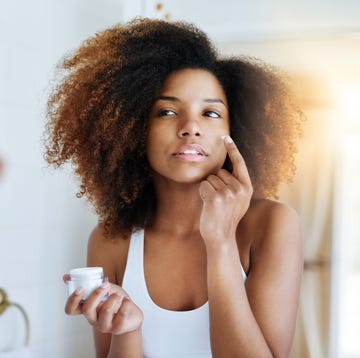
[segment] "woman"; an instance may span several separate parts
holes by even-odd
[[[99,214],[99,224],[90,235],[88,247],[88,266],[102,266],[110,282],[101,286],[82,304],[84,289],[78,289],[67,300],[65,311],[71,315],[83,314],[94,328],[97,357],[285,357],[289,354],[295,326],[303,261],[301,236],[298,217],[292,209],[268,198],[275,197],[280,183],[290,178],[294,171],[293,160],[301,117],[280,74],[258,61],[239,58],[221,59],[203,32],[188,24],[138,19],[128,24],[108,29],[87,40],[74,54],[65,59],[62,67],[68,72],[49,100],[47,162],[59,166],[70,160],[81,180],[81,195],[86,195]]]

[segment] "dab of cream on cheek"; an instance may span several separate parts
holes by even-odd
[[[83,268],[77,268],[70,270],[69,275],[70,273],[70,279],[67,283],[68,294],[69,296],[79,287],[81,287],[85,290],[85,294],[82,300],[86,300],[91,293],[103,283],[107,281],[107,279],[104,275],[102,267],[85,267]]]
[[[228,143],[232,143],[233,141],[231,137],[229,136],[231,135],[224,135],[220,136],[220,137],[222,141],[226,141]]]

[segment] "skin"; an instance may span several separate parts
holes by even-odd
[[[0,177],[1,177],[3,172],[4,166],[3,162],[0,157]]]
[[[161,93],[150,114],[147,144],[148,160],[153,171],[153,179],[157,197],[157,210],[149,220],[145,230],[145,246],[144,263],[145,277],[150,296],[157,305],[166,309],[179,311],[193,309],[209,301],[211,347],[213,357],[288,357],[294,332],[303,262],[302,241],[298,217],[293,210],[279,203],[252,198],[252,186],[244,160],[229,136],[221,137],[229,134],[229,113],[224,91],[215,77],[206,71],[197,69],[185,69],[171,74],[164,83]],[[83,314],[93,327],[98,357],[142,357],[141,334],[142,312],[121,287],[127,256],[129,240],[105,240],[100,224],[91,234],[88,247],[88,266],[102,266],[111,283],[97,289],[84,304],[79,304],[84,292],[80,289],[67,299],[65,310],[70,315]],[[184,151],[195,145],[199,145],[204,155],[184,155]],[[227,154],[233,165],[233,173],[221,169]],[[248,277],[245,283],[241,273],[241,264]],[[100,300],[105,293],[111,295],[107,301]]]

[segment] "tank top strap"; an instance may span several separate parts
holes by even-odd
[[[127,258],[127,261],[123,279],[122,286],[129,294],[132,293],[142,294],[140,290],[139,283],[143,283],[143,250],[144,244],[143,240],[144,236],[144,230],[139,230],[137,231],[133,231],[131,235],[130,240]]]

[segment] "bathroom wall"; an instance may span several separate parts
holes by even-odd
[[[71,268],[84,265],[86,258],[86,242],[90,231],[96,222],[94,214],[85,202],[76,198],[77,186],[68,168],[58,171],[47,168],[43,158],[42,135],[44,124],[44,113],[46,97],[56,64],[63,54],[79,45],[81,41],[98,30],[121,21],[123,13],[122,1],[108,0],[104,2],[99,0],[54,1],[40,0],[25,1],[9,0],[0,2],[0,156],[5,163],[5,170],[0,179],[0,287],[6,289],[10,300],[20,303],[28,313],[31,326],[30,346],[34,357],[40,358],[73,357],[94,357],[90,328],[82,317],[69,317],[64,314],[65,288],[60,277]],[[21,317],[15,309],[8,309],[0,318],[0,351],[22,341],[24,332]]]
[[[68,166],[60,171],[47,168],[43,158],[42,135],[45,121],[44,112],[47,95],[56,64],[63,54],[79,45],[81,41],[98,30],[140,14],[161,17],[169,13],[171,18],[183,18],[197,23],[220,43],[222,50],[228,54],[243,53],[256,56],[295,72],[301,67],[302,71],[319,74],[325,69],[323,77],[330,78],[330,74],[340,74],[349,68],[349,76],[354,77],[353,70],[359,62],[358,50],[349,57],[343,47],[343,36],[348,43],[346,49],[354,47],[352,41],[358,38],[360,8],[356,0],[325,2],[289,2],[284,0],[252,2],[229,0],[220,3],[214,0],[198,0],[195,9],[193,0],[165,0],[161,11],[156,11],[157,0],[1,0],[0,5],[0,156],[5,162],[5,171],[0,178],[0,287],[6,289],[10,299],[21,304],[29,315],[31,327],[30,345],[34,358],[94,358],[90,327],[82,317],[67,317],[63,311],[66,293],[60,277],[72,267],[85,265],[87,238],[97,219],[85,201],[76,199],[77,185]],[[8,309],[0,318],[0,350],[23,341],[23,322],[17,311]],[[325,48],[319,50],[318,41],[323,38]],[[339,60],[333,53],[343,54]],[[296,45],[291,41],[297,39]]]

